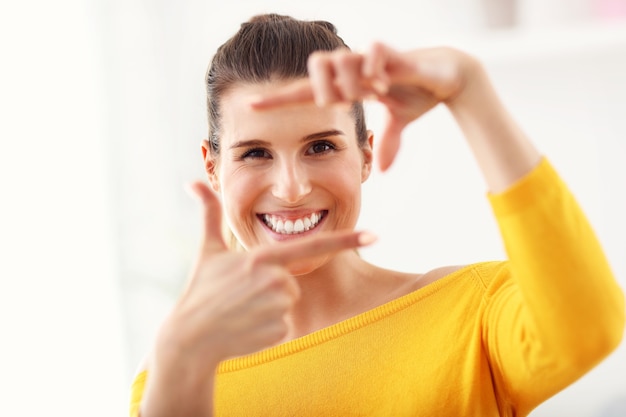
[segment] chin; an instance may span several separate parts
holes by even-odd
[[[288,269],[289,273],[293,276],[300,276],[307,275],[312,273],[324,265],[328,261],[328,257],[318,257],[313,259],[300,261],[291,265]]]

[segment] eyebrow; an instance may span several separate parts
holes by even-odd
[[[330,129],[332,130],[323,131],[310,134],[305,136],[301,138],[300,142],[308,142],[312,140],[321,139],[333,136],[345,136],[345,133],[343,131],[336,129]],[[252,139],[250,140],[246,140],[238,141],[231,145],[228,149],[234,149],[244,147],[267,146],[271,145],[267,141],[256,139]]]

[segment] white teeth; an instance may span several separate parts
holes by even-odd
[[[296,234],[305,232],[315,227],[322,218],[322,213],[312,213],[311,215],[293,220],[284,220],[268,214],[262,216],[263,220],[274,232],[282,234]]]

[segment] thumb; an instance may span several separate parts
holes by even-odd
[[[192,197],[202,203],[203,217],[203,228],[202,251],[208,254],[218,252],[227,249],[222,233],[222,212],[220,202],[217,196],[207,185],[200,181],[196,181],[191,183],[186,184],[185,188]]]
[[[381,171],[386,171],[392,164],[399,150],[401,142],[401,135],[405,125],[393,117],[394,116],[387,114],[387,120],[384,126],[376,153],[376,159],[378,160],[378,164]]]

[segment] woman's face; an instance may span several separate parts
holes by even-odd
[[[246,249],[301,237],[324,231],[355,228],[360,209],[361,184],[369,175],[371,167],[371,134],[366,146],[358,146],[354,119],[347,107],[332,107],[320,108],[312,104],[307,104],[262,111],[252,109],[250,103],[256,95],[276,88],[280,83],[238,85],[223,96],[221,104],[222,115],[219,160],[207,164],[211,185],[221,196],[223,213],[232,231]],[[311,271],[324,263],[324,258],[298,265],[294,273],[301,274]]]

